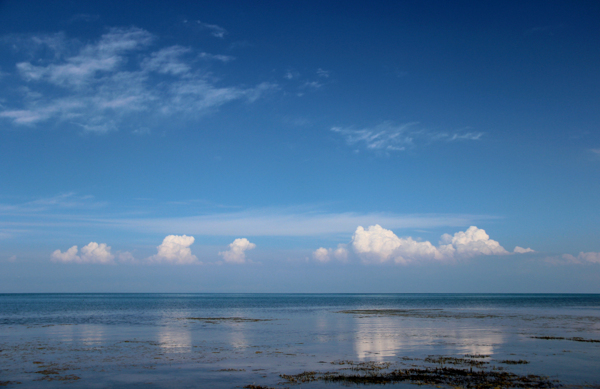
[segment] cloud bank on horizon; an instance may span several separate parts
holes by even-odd
[[[431,242],[415,240],[411,237],[400,238],[391,231],[376,224],[366,228],[359,226],[352,237],[350,245],[355,253],[365,264],[374,263],[383,263],[388,262],[405,265],[421,261],[449,261],[469,258],[481,255],[507,255],[511,253],[502,247],[497,241],[490,239],[489,235],[482,229],[472,226],[465,231],[459,231],[453,235],[445,234],[441,237],[440,244],[436,247]],[[348,252],[345,245],[340,245],[335,251],[321,247],[312,254],[315,259],[322,262],[326,262],[333,258],[346,258]],[[517,246],[512,254],[532,253],[536,252],[530,248],[524,248]]]
[[[533,249],[516,246],[512,252],[507,250],[489,236],[483,229],[473,226],[464,231],[457,231],[454,235],[443,234],[437,246],[428,241],[416,240],[411,237],[399,237],[391,231],[377,224],[366,227],[358,226],[349,244],[339,243],[336,249],[320,247],[311,254],[314,260],[321,263],[334,262],[347,263],[353,258],[359,259],[361,263],[367,265],[388,263],[400,265],[408,265],[420,263],[440,263],[451,264],[461,260],[483,256],[500,256],[538,253]],[[116,264],[115,257],[120,263],[139,264],[165,264],[178,265],[203,264],[191,251],[191,245],[195,242],[195,237],[184,235],[168,235],[157,248],[157,254],[144,259],[138,260],[128,251],[111,254],[111,247],[104,243],[91,242],[82,248],[80,254],[77,246],[73,246],[64,252],[56,249],[51,256],[51,261],[58,263],[98,264]],[[228,245],[228,250],[217,252],[225,263],[234,264],[252,263],[246,259],[246,251],[255,249],[257,245],[244,238],[237,238]],[[547,257],[546,262],[557,264],[600,264],[600,252],[582,252],[577,255],[563,254],[561,258]]]

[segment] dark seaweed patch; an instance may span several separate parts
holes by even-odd
[[[575,337],[567,338],[563,337],[545,336],[531,336],[530,338],[536,339],[551,340],[566,340],[579,342],[596,343],[600,343],[600,340],[592,339],[587,339],[580,337]]]
[[[433,363],[442,365],[446,364],[457,365],[469,365],[471,366],[480,367],[486,364],[490,364],[487,362],[477,360],[461,358],[450,357],[440,356],[439,357],[433,356],[429,356],[423,360],[424,362]]]
[[[477,354],[465,354],[464,357],[466,358],[470,358],[474,359],[479,358],[489,358],[490,356],[491,355]]]
[[[279,375],[290,383],[300,383],[316,381],[361,384],[386,384],[404,382],[416,384],[461,386],[466,388],[491,389],[498,387],[511,388],[553,388],[558,386],[544,377],[533,375],[519,375],[504,371],[474,371],[470,369],[462,369],[444,367],[440,368],[423,368],[401,369],[390,372],[373,372],[366,374],[345,374],[338,372],[331,372],[321,373],[312,371],[293,375]]]
[[[45,369],[47,370],[41,370],[36,372],[36,373],[46,375],[61,374],[57,371],[55,370]]]
[[[535,339],[552,340],[564,340],[567,339],[563,337],[545,336],[532,336],[530,337]]]
[[[313,371],[305,372],[299,374],[293,375],[280,374],[280,377],[292,383],[299,383],[310,382],[320,380],[325,380],[324,377],[328,376],[336,373],[321,373]]]
[[[504,360],[499,362],[500,363],[513,365],[524,364],[529,364],[530,362],[526,360]]]
[[[389,368],[389,366],[392,364],[388,362],[375,362],[371,361],[363,362],[356,362],[349,360],[340,360],[331,362],[331,364],[338,365],[346,365],[350,366],[346,368],[342,368],[342,370],[365,371],[377,371]]]
[[[472,312],[461,312],[445,311],[442,309],[370,309],[368,310],[345,310],[337,312],[341,313],[359,315],[359,317],[378,316],[394,316],[401,317],[422,318],[433,319],[444,318],[467,319],[482,319],[507,317],[493,314]]]
[[[213,324],[224,322],[233,322],[237,323],[242,322],[258,322],[271,321],[274,319],[257,319],[253,318],[233,317],[187,317],[183,320],[189,320],[200,321]]]
[[[70,375],[60,376],[55,376],[45,375],[44,377],[34,380],[37,381],[75,381],[81,379],[81,378],[73,374]]]
[[[225,372],[244,372],[247,370],[243,369],[228,368],[225,368],[217,370],[214,371]]]
[[[566,339],[569,340],[579,342],[597,343],[600,343],[600,340],[592,339],[586,339],[579,337],[572,337]]]

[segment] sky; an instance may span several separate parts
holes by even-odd
[[[144,292],[519,293],[600,293],[600,4],[595,1],[276,1],[178,2],[140,1],[64,2],[0,0],[0,293],[33,292]]]

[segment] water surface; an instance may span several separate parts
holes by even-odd
[[[99,387],[192,388],[206,387],[225,388],[243,387],[251,384],[272,387],[289,387],[290,383],[279,375],[310,371],[339,371],[348,367],[343,361],[354,363],[373,362],[391,369],[431,366],[430,361],[441,356],[456,358],[478,355],[486,370],[504,369],[515,373],[547,376],[563,385],[600,384],[600,346],[600,331],[600,295],[543,294],[180,294],[2,294],[0,300],[0,381],[11,387]],[[341,385],[318,381],[298,385],[306,388],[335,387]],[[502,363],[507,360],[529,362],[513,365]],[[414,386],[404,383],[395,386]]]

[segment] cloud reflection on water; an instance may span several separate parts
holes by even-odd
[[[355,340],[355,351],[358,359],[363,360],[367,359],[369,360],[382,361],[387,357],[394,357],[401,348],[403,344],[397,332],[398,320],[384,317],[374,317],[366,320],[361,318],[357,319],[357,334]]]
[[[158,335],[159,346],[165,351],[173,353],[182,353],[191,352],[192,346],[192,337],[189,328],[184,326],[164,326],[160,328]]]
[[[432,325],[421,320],[405,320],[393,317],[373,316],[368,318],[362,317],[356,318],[356,334],[354,344],[355,356],[360,360],[383,361],[393,357],[405,355],[412,355],[415,351],[437,353],[442,352],[451,355],[477,354],[486,355],[493,355],[496,349],[505,342],[504,336],[493,328],[487,327],[483,330],[469,326],[462,325],[458,328],[452,328],[450,323],[436,323]]]
[[[81,325],[64,325],[53,328],[50,332],[51,333],[62,342],[69,343],[75,343],[80,342],[84,345],[88,346],[99,345],[103,344],[105,340],[105,328],[101,325],[79,324]]]

